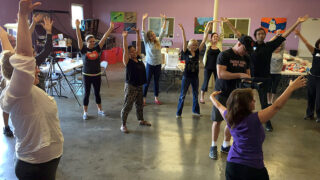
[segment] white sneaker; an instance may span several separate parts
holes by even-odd
[[[120,131],[124,133],[128,133],[129,132],[127,128],[127,127],[122,125],[120,128]]]
[[[176,115],[177,120],[178,119],[181,118],[181,115]]]
[[[194,116],[200,117],[202,115],[198,113],[192,113],[193,117]]]
[[[103,111],[98,110],[98,115],[102,116],[106,116],[105,112]]]
[[[88,120],[88,115],[89,114],[85,113],[83,115],[83,120]]]

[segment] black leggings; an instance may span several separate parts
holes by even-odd
[[[226,180],[269,180],[269,176],[266,168],[258,169],[254,168],[244,165],[227,161],[225,176],[226,174]]]
[[[204,79],[201,90],[205,92],[207,92],[208,88],[208,84],[211,77],[211,74],[215,75],[214,76],[215,81],[217,78],[217,71],[216,69],[212,70],[209,70],[205,68],[204,71]]]
[[[83,100],[83,104],[84,106],[88,106],[89,102],[90,91],[91,89],[91,84],[93,85],[94,91],[96,102],[96,104],[101,104],[100,88],[101,86],[101,77],[100,75],[96,76],[89,76],[83,75],[83,80],[85,92],[85,95]]]
[[[22,161],[18,159],[16,163],[15,170],[16,175],[19,180],[55,180],[56,172],[60,159],[60,157],[47,162],[38,164],[33,164]]]

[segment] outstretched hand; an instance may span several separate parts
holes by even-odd
[[[139,33],[139,29],[134,27],[132,27],[131,30],[137,32],[135,33]]]
[[[229,22],[228,18],[224,17],[221,17],[221,21],[224,22]]]
[[[122,34],[122,35],[125,39],[128,35],[128,31],[123,31]]]
[[[113,29],[114,29],[114,22],[110,22],[110,27],[108,28]]]
[[[34,8],[40,6],[41,4],[41,2],[37,2],[33,4],[32,5],[32,0],[20,0],[19,5],[19,14],[22,15],[27,15],[32,12]]]
[[[294,30],[295,35],[299,35],[298,36],[300,35],[300,31],[297,29]]]
[[[76,19],[75,23],[77,28],[78,27],[80,26],[80,20],[78,19]]]
[[[43,14],[40,13],[32,16],[34,17],[32,18],[35,23],[36,23],[40,22],[43,18]]]
[[[182,24],[178,24],[178,25],[181,30],[185,30],[184,29]]]
[[[162,19],[166,20],[167,16],[166,18],[166,15],[161,13],[160,16]]]
[[[309,16],[307,13],[305,16],[301,17],[299,17],[297,21],[300,23],[305,22],[309,17]]]
[[[294,80],[295,81],[290,80],[289,87],[295,88],[294,89],[294,90],[298,89],[302,87],[306,86],[307,80],[304,76],[299,76],[299,77]]]
[[[52,28],[53,20],[52,22],[51,18],[46,16],[46,18],[45,16],[43,20],[44,22],[45,23],[41,23],[42,27],[46,30],[46,33],[51,33],[52,32]]]
[[[144,20],[148,17],[148,13],[144,13],[146,14],[143,14],[143,20]]]

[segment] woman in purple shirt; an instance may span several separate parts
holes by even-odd
[[[235,89],[230,95],[226,103],[227,107],[223,106],[220,102],[216,100],[215,96],[221,93],[221,91],[216,91],[211,94],[210,98],[214,106],[216,106],[219,111],[226,121],[234,141],[228,155],[226,169],[226,180],[233,180],[235,179],[240,180],[268,180],[269,178],[267,170],[264,165],[263,158],[262,144],[265,138],[264,130],[262,124],[266,122],[274,116],[286,103],[293,91],[306,85],[306,80],[302,75],[292,82],[290,84],[280,97],[269,107],[257,112],[253,112],[255,108],[255,100],[253,94],[252,89]]]

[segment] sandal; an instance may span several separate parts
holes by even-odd
[[[160,105],[163,103],[158,100],[153,101],[156,103],[154,104]]]
[[[141,120],[143,121],[139,121],[139,125],[142,126],[151,126],[151,123],[147,121]]]

